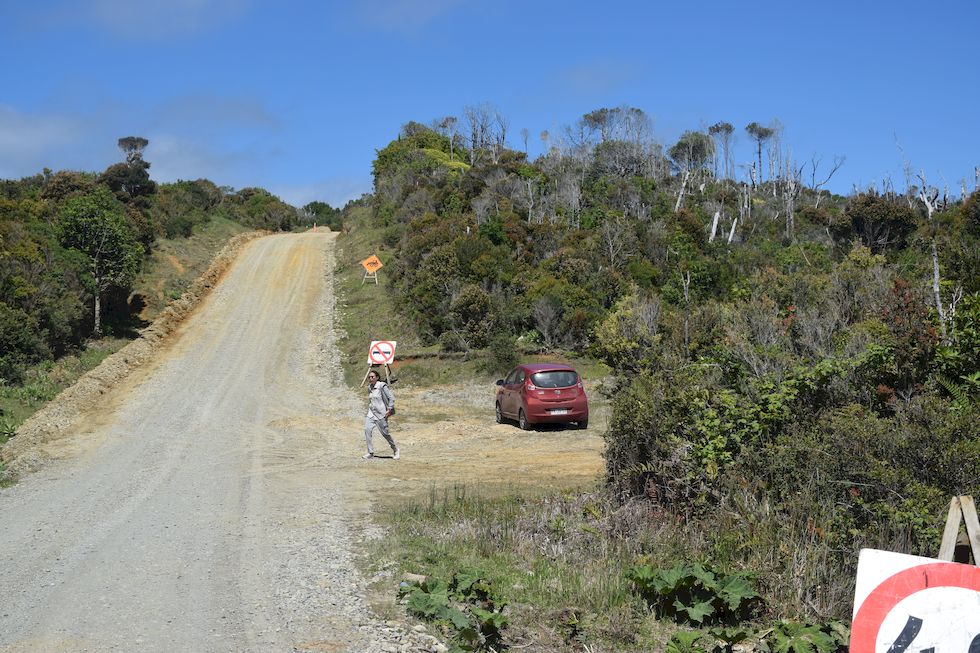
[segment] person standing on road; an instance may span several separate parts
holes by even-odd
[[[376,426],[381,434],[393,449],[393,458],[397,461],[400,457],[400,451],[395,441],[389,432],[388,419],[394,412],[394,395],[386,382],[380,381],[380,377],[377,371],[371,370],[368,374],[369,387],[367,416],[365,422],[365,438],[368,452],[362,457],[369,459],[374,457],[373,441],[373,432]]]

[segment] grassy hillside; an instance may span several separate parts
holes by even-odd
[[[591,358],[560,350],[542,351],[536,345],[525,350],[515,349],[511,340],[498,345],[499,349],[488,348],[466,352],[448,351],[437,343],[424,343],[411,320],[407,320],[397,305],[391,289],[391,271],[397,262],[395,250],[385,239],[386,229],[378,224],[372,207],[364,203],[355,203],[348,206],[344,215],[344,232],[338,241],[337,284],[340,313],[340,324],[346,335],[340,343],[346,382],[353,387],[360,384],[367,370],[367,349],[372,340],[397,340],[396,360],[391,370],[401,382],[417,385],[449,384],[477,380],[483,382],[502,377],[519,358],[523,361],[556,361],[575,363],[587,378],[601,378],[610,372],[608,366]],[[386,264],[378,273],[379,285],[364,280],[364,270],[359,262],[374,253]]]
[[[144,269],[133,284],[132,293],[141,298],[144,305],[138,316],[145,321],[152,321],[168,302],[179,297],[195,279],[205,271],[213,258],[232,237],[247,230],[243,225],[221,216],[217,216],[205,223],[195,226],[191,237],[159,238],[144,265]]]

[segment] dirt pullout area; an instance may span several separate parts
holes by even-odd
[[[493,407],[496,387],[492,385],[463,385],[422,388],[412,387],[406,378],[394,383],[397,411],[391,422],[392,432],[401,449],[401,460],[388,459],[387,443],[375,432],[374,443],[378,457],[365,462],[364,473],[372,479],[380,499],[417,496],[436,488],[463,485],[491,493],[532,490],[536,491],[592,485],[600,479],[603,469],[601,434],[607,423],[607,407],[599,401],[596,387],[586,386],[592,399],[590,427],[580,431],[573,426],[541,425],[524,432],[515,423],[495,424]],[[353,430],[360,426],[359,422],[344,426]]]
[[[81,377],[75,384],[67,388],[24,423],[17,431],[17,435],[0,448],[0,461],[5,462],[10,473],[17,474],[35,469],[47,458],[60,456],[59,448],[46,446],[67,435],[80,416],[100,404],[99,399],[125,379],[136,369],[150,361],[177,327],[187,318],[220,280],[243,246],[255,239],[270,233],[265,231],[254,231],[236,235],[218,254],[208,269],[181,297],[170,304],[138,338]]]

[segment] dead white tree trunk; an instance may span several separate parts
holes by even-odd
[[[738,225],[739,217],[734,217],[729,234],[727,239],[727,243],[729,246],[732,242],[735,234],[737,223]]]
[[[690,357],[690,335],[689,331],[690,315],[690,298],[689,289],[691,280],[689,270],[682,277],[682,281],[685,304],[684,330],[683,334],[684,338],[685,353],[688,358]]]
[[[752,202],[751,195],[751,187],[747,186],[742,186],[740,194],[739,215],[739,219],[743,224],[748,224],[748,222],[751,218],[751,206]],[[734,225],[733,227],[733,234],[734,232]]]
[[[925,205],[927,212],[927,218],[930,229],[930,252],[933,270],[932,281],[934,299],[940,323],[941,336],[946,339],[946,331],[947,313],[941,295],[941,279],[937,245],[936,240],[935,225],[933,221],[933,215],[936,209],[939,192],[938,189],[929,189],[923,173],[921,171],[918,176],[921,183],[918,194],[918,198]]]
[[[795,236],[795,201],[801,190],[802,185],[800,181],[803,168],[801,167],[797,170],[793,169],[792,164],[788,161],[786,162],[785,177],[782,184],[785,204],[786,216],[786,239],[793,240]]]
[[[720,211],[716,211],[713,217],[709,239],[709,243],[712,243],[716,237],[717,229],[720,217]]]
[[[681,208],[687,185],[690,175],[690,170],[685,170],[683,178],[681,187],[677,199],[675,203],[674,212],[678,212]]]

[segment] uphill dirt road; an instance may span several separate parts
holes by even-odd
[[[394,429],[404,449],[404,459],[361,461],[364,398],[344,385],[335,342],[334,233],[273,235],[248,243],[221,282],[156,357],[77,421],[69,436],[41,445],[49,464],[0,493],[0,651],[434,651],[434,640],[373,616],[366,599],[366,583],[355,567],[359,540],[380,535],[369,515],[378,498],[424,491],[434,482],[483,481],[522,484],[575,485],[595,478],[600,469],[598,425],[584,432],[541,432],[536,439],[514,428],[488,424],[487,389],[436,388],[399,391],[399,419]]]

